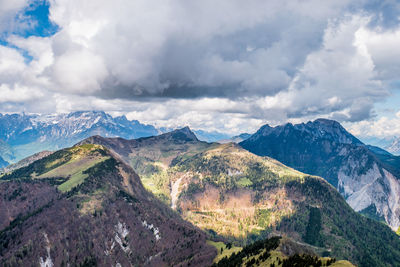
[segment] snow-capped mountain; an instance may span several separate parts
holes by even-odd
[[[395,155],[400,155],[400,137],[398,137],[394,139],[391,144],[386,147],[385,147],[387,151],[388,151]]]
[[[0,114],[0,155],[5,160],[9,162],[13,162],[40,151],[47,150],[54,150],[69,146],[83,139],[93,135],[99,135],[107,137],[121,137],[129,139],[156,135],[158,132],[154,126],[141,124],[139,121],[134,120],[130,121],[125,116],[113,117],[102,111],[78,111],[67,114],[45,115],[7,114]]]
[[[344,129],[338,122],[324,119],[319,119],[311,122],[294,125],[290,124],[274,127],[266,125],[259,129],[256,133],[246,140],[240,143],[242,147],[258,155],[267,156],[274,158],[287,165],[306,173],[321,176],[338,189],[353,209],[376,219],[385,221],[396,231],[400,225],[400,183],[399,168],[392,163],[399,158],[389,154],[376,154],[359,140]]]

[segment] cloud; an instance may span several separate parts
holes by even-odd
[[[339,15],[349,1],[321,4],[316,1],[300,2],[295,1],[282,5],[280,1],[250,1],[244,9],[241,1],[203,1],[199,3],[189,3],[185,1],[160,1],[151,3],[144,1],[87,1],[83,4],[79,1],[51,1],[50,18],[62,29],[54,36],[53,49],[56,60],[54,72],[59,81],[58,68],[62,71],[79,65],[73,61],[75,53],[85,53],[93,81],[86,87],[92,87],[91,91],[108,98],[169,97],[177,98],[182,97],[187,98],[212,96],[234,98],[245,96],[272,95],[288,87],[297,67],[301,66],[308,53],[320,45],[320,36],[326,26],[327,18]],[[88,93],[82,86],[82,78],[70,79],[66,73],[68,83],[61,82],[58,88],[63,91]],[[314,12],[306,6],[316,8],[320,12]]]
[[[400,111],[396,112],[396,117],[391,118],[384,116],[376,120],[368,121],[364,120],[359,122],[348,125],[349,130],[355,135],[365,138],[371,137],[386,138],[400,137]]]
[[[122,0],[106,1],[50,0],[50,20],[58,26],[58,32],[49,37],[8,35],[9,47],[0,46],[0,89],[10,95],[2,100],[2,111],[18,111],[23,106],[32,112],[64,112],[80,109],[101,109],[167,127],[189,124],[195,127],[234,132],[242,128],[252,130],[266,122],[274,124],[290,121],[299,121],[322,116],[343,121],[357,122],[375,117],[374,104],[388,97],[396,81],[400,66],[397,48],[400,44],[400,28],[378,18],[385,18],[387,6],[375,4],[375,8],[361,0],[319,1],[315,0],[299,1],[216,1],[207,0],[196,2],[179,0],[135,1]],[[10,6],[4,9],[7,14],[7,21],[12,21],[30,1],[6,1]],[[10,23],[0,31],[13,28]]]
[[[5,32],[13,32],[29,27],[31,23],[20,11],[29,4],[30,0],[15,0],[11,1],[5,0],[0,0],[0,34],[3,34]]]

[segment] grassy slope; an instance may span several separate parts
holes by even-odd
[[[59,183],[58,188],[61,192],[67,192],[82,183],[88,176],[85,171],[94,166],[110,158],[105,155],[104,149],[98,145],[87,144],[58,151],[25,167],[16,170],[10,173],[3,175],[2,179],[26,178],[41,179],[57,178]]]
[[[228,245],[223,242],[216,242],[209,240],[206,242],[210,245],[214,246],[217,250],[217,256],[214,260],[214,262],[217,262],[221,260],[221,259],[225,257],[229,257],[234,253],[235,253],[239,252],[242,248],[243,247],[232,246],[231,245],[229,249],[227,246]]]
[[[291,240],[286,238],[273,237],[273,238],[258,241],[243,248],[235,249],[235,253],[228,253],[225,255],[219,254],[214,262],[214,266],[222,267],[223,266],[273,266],[277,267],[282,266],[311,266],[312,262],[318,266],[355,267],[349,261],[337,261],[334,259],[327,257],[317,257],[314,253],[310,253],[307,247],[302,247]],[[288,250],[292,251],[291,255],[286,255]],[[221,245],[217,243],[216,247],[220,247]],[[297,257],[300,255],[305,255],[303,256]]]

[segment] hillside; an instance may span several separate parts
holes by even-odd
[[[272,159],[259,157],[232,144],[228,144],[213,148],[186,159],[176,160],[174,166],[168,171],[173,186],[178,183],[178,198],[172,201],[185,219],[189,221],[212,234],[221,235],[238,243],[248,242],[277,233],[318,247],[320,253],[331,255],[340,259],[346,259],[363,266],[395,266],[400,263],[400,239],[388,227],[360,215],[353,211],[335,189],[321,178],[306,175],[287,167]]]
[[[375,149],[371,149],[349,133],[337,122],[324,119],[319,119],[312,122],[293,125],[289,124],[273,127],[266,125],[260,128],[256,133],[246,140],[240,143],[243,148],[258,155],[272,157],[289,166],[305,173],[323,177],[339,191],[353,209],[365,215],[380,221],[385,221],[395,232],[400,226],[400,186],[399,175],[400,167],[396,165],[397,159],[392,155],[383,153]]]
[[[278,237],[274,237],[267,239],[258,241],[246,246],[242,249],[228,256],[226,256],[212,265],[216,267],[236,267],[244,266],[248,267],[253,266],[267,266],[280,267],[303,266],[321,266],[344,267],[354,267],[354,265],[347,261],[342,260],[338,261],[336,259],[327,257],[320,257],[312,252],[309,248],[290,239]],[[224,248],[220,249],[223,253]]]
[[[17,169],[27,166],[35,161],[47,156],[53,153],[54,152],[48,151],[43,151],[36,153],[19,161],[16,163],[8,165],[2,169],[0,169],[0,174],[2,173],[6,173],[11,172]]]
[[[322,179],[304,174],[286,166],[271,158],[257,156],[233,144],[202,144],[192,138],[185,138],[192,135],[185,129],[186,135],[182,135],[175,143],[173,152],[167,157],[160,156],[160,152],[165,150],[164,144],[170,148],[172,143],[160,141],[171,138],[172,134],[165,136],[145,138],[135,152],[123,154],[126,160],[138,159],[129,163],[133,164],[139,160],[143,163],[136,166],[145,174],[142,178],[148,189],[179,212],[183,218],[203,229],[214,239],[221,238],[226,241],[241,245],[276,234],[290,237],[297,241],[313,245],[318,253],[352,261],[363,266],[396,266],[400,261],[400,240],[388,227],[360,215],[353,211],[335,189]],[[128,143],[137,143],[137,140],[124,141],[98,137],[85,140],[84,142],[93,142],[100,141],[120,154]],[[151,157],[144,157],[137,151],[142,151]],[[190,146],[190,153],[184,151]],[[163,166],[158,168],[150,168],[150,166]]]
[[[156,199],[143,188],[139,178],[131,168],[102,146],[88,144],[61,150],[5,175],[0,178],[0,252],[0,266],[29,266],[33,264],[44,266],[116,266],[142,265],[151,266],[204,266],[209,265],[216,254],[215,249],[207,244],[205,234],[182,219],[166,206]]]
[[[171,205],[169,188],[171,187],[167,178],[167,172],[173,160],[178,156],[187,157],[203,151],[207,149],[219,145],[199,141],[192,131],[187,127],[156,136],[128,140],[121,138],[106,138],[98,136],[89,137],[78,144],[100,144],[110,149],[116,153],[138,173],[145,187],[151,191],[166,203]]]

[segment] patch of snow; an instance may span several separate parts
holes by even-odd
[[[158,257],[163,253],[161,252],[158,253],[149,257],[146,262],[145,265],[148,265],[154,258]]]
[[[228,169],[228,176],[237,176],[242,174],[244,173],[238,170],[231,171],[233,170],[229,169]]]
[[[129,231],[127,228],[125,223],[118,222],[117,226],[116,224],[115,227],[115,234],[114,239],[120,246],[122,250],[126,253],[130,252],[130,250],[129,243],[128,245],[125,241],[125,239],[129,233]]]
[[[110,249],[106,249],[104,252],[106,256],[110,256],[115,246],[115,241],[112,240],[112,245],[111,243]]]
[[[153,224],[149,224],[145,221],[142,222],[143,227],[147,228],[148,230],[152,231],[156,239],[156,241],[158,241],[162,238],[161,237],[158,227],[154,227]]]
[[[45,259],[42,258],[44,257],[40,257],[39,262],[40,266],[43,267],[53,267],[54,265],[51,258],[50,253],[50,242],[48,238],[47,233],[43,233],[46,243],[46,247],[47,255]]]

